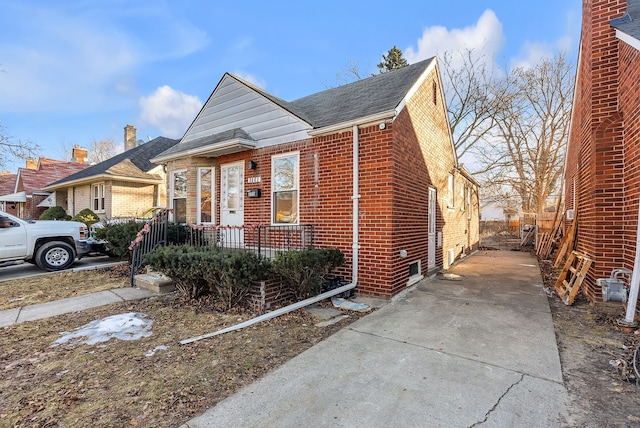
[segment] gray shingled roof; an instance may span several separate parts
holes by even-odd
[[[640,40],[640,0],[627,0],[627,11],[623,17],[613,20],[610,23],[613,27],[638,40]]]
[[[142,144],[83,170],[52,183],[48,184],[47,187],[62,184],[69,182],[105,174],[112,174],[117,171],[123,168],[113,168],[122,163],[132,164],[142,172],[146,173],[158,165],[149,161],[149,160],[166,150],[176,145],[180,141],[163,137],[157,137],[149,142]]]
[[[254,86],[250,86],[257,92],[316,128],[320,128],[369,116],[396,108],[410,89],[435,58],[431,58],[404,67],[400,69],[376,75],[348,84],[320,92],[289,102],[285,101],[266,92]]]
[[[320,92],[301,98],[290,103],[292,113],[303,112],[301,118],[307,117],[310,124],[315,128],[320,128],[369,116],[396,108],[433,60],[432,58],[396,70],[380,74],[345,85]]]

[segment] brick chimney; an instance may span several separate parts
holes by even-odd
[[[124,129],[124,151],[127,151],[135,147],[136,147],[136,128],[131,125],[127,125]]]
[[[38,168],[38,159],[32,158],[27,158],[26,161],[26,168],[30,170],[37,170]]]
[[[88,150],[80,146],[77,145],[73,147],[72,152],[72,157],[71,161],[76,162],[80,164],[85,164],[88,156]]]

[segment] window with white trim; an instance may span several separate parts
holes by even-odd
[[[299,152],[293,152],[272,157],[271,185],[272,219],[272,224],[298,224],[299,188]]]
[[[198,224],[206,224],[215,222],[213,206],[215,183],[215,173],[213,167],[202,167],[198,169],[197,205],[198,212],[197,213]]]
[[[448,200],[447,202],[448,208],[454,208],[455,204],[454,205],[455,199],[455,189],[454,176],[451,172],[448,176]]]
[[[171,173],[171,184],[170,191],[171,195],[170,199],[171,203],[171,207],[173,210],[173,221],[176,223],[186,223],[186,209],[187,187],[187,170],[178,170]]]
[[[98,183],[93,185],[92,186],[92,204],[94,212],[104,212],[105,208],[105,183]]]
[[[421,262],[420,260],[416,260],[409,264],[408,268],[409,272],[409,279],[407,283],[407,286],[414,284],[419,281],[423,279],[424,277],[421,272]]]

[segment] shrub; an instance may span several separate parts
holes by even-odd
[[[58,206],[54,206],[56,207],[51,207],[46,210],[40,215],[39,220],[70,220],[71,218],[62,207]]]
[[[144,223],[138,222],[132,220],[125,223],[109,224],[105,224],[104,227],[95,229],[95,239],[106,241],[106,252],[109,256],[121,258],[121,259],[130,257],[129,247],[131,243],[136,237],[137,233],[144,227]]]
[[[91,209],[87,208],[82,210],[77,214],[71,218],[71,220],[80,222],[85,223],[89,228],[93,224],[101,220],[99,218]]]
[[[169,246],[159,248],[144,256],[144,263],[153,269],[163,273],[174,280],[177,289],[191,299],[197,298],[209,292],[227,310],[238,305],[245,303],[248,294],[254,282],[260,279],[265,279],[271,271],[269,262],[250,252],[236,251],[229,252],[208,248],[203,248],[187,246]]]
[[[275,273],[282,277],[283,281],[290,287],[294,295],[298,299],[303,299],[320,294],[323,282],[329,278],[333,270],[344,263],[344,254],[338,249],[308,249],[300,251],[291,251],[278,253],[273,264],[273,269]]]

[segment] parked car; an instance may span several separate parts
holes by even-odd
[[[37,265],[41,268],[50,271],[56,271],[65,269],[71,266],[76,258],[80,258],[90,251],[88,228],[84,223],[72,221],[42,220],[36,221],[27,221],[0,211],[0,263],[23,260]]]
[[[152,220],[155,214],[167,208],[159,206],[155,206],[146,210],[140,215],[129,217],[121,217],[110,219],[92,224],[90,228],[90,235],[89,242],[91,246],[91,251],[104,254],[111,255],[108,246],[108,242],[104,240],[96,238],[96,231],[105,227],[105,225],[112,225],[128,223],[128,222],[133,221],[140,223],[148,222]]]

